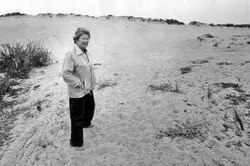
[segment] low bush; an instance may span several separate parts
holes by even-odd
[[[25,46],[18,43],[12,45],[8,44],[3,44],[1,49],[0,50],[0,73],[6,73],[8,77],[15,78],[28,78],[29,71],[34,68],[39,67],[45,66],[51,63],[52,62],[52,58],[51,54],[48,50],[44,48],[42,43],[40,42],[30,42]]]

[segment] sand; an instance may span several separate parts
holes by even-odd
[[[112,165],[119,166],[127,166],[208,165],[239,165],[245,166],[250,165],[250,76],[250,43],[250,33],[249,29],[219,27],[193,26],[185,25],[181,26],[114,19],[107,20],[83,17],[37,17],[28,16],[24,17],[0,18],[0,44],[20,42],[24,43],[34,40],[44,41],[44,46],[52,52],[57,62],[49,66],[33,70],[30,74],[30,78],[22,81],[22,85],[27,90],[14,98],[10,96],[5,96],[4,101],[17,101],[15,105],[3,109],[4,112],[19,111],[11,126],[10,137],[0,149],[0,166],[28,166],[32,165],[71,166],[85,165],[92,166]],[[78,26],[86,27],[91,33],[91,39],[89,50],[93,57],[96,64],[95,69],[98,84],[95,91],[96,109],[93,122],[96,126],[84,130],[84,150],[79,151],[69,146],[70,130],[70,125],[68,101],[66,86],[60,74],[63,56],[73,45],[72,35]],[[185,124],[201,134],[190,133],[190,137],[176,133],[171,133],[170,129],[179,129]],[[243,122],[244,130],[241,130],[240,125],[235,118],[235,109]],[[154,89],[163,85],[172,85],[163,91]],[[36,108],[37,102],[41,102],[41,111]],[[212,34],[214,38],[208,38],[203,34]],[[184,67],[188,68],[187,73],[182,73]]]

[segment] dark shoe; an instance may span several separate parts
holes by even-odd
[[[95,127],[93,126],[95,125],[91,124],[88,126],[83,126],[83,128],[90,128]]]
[[[78,144],[72,143],[71,139],[70,141],[70,145],[73,147],[82,147],[84,145],[82,144]]]

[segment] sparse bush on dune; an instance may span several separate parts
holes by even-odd
[[[0,67],[0,72],[4,72],[9,76],[13,78],[19,77],[17,78],[27,78],[28,74],[29,71],[31,70],[29,65],[28,64],[28,58],[25,54],[25,50],[22,44],[16,43],[15,45],[5,44],[2,45],[2,49],[0,51],[0,63],[1,69]]]
[[[2,15],[0,15],[0,17],[4,17],[17,16],[25,16],[28,14],[24,14],[19,12],[12,12],[14,13],[9,13]]]
[[[232,109],[235,121],[237,121],[239,123],[241,130],[244,130],[244,126],[242,122],[242,120],[240,114],[239,114],[237,109],[234,107],[233,106],[233,111]]]
[[[182,93],[180,89],[179,84],[176,82],[174,86],[170,83],[166,83],[158,85],[149,85],[149,89],[152,91],[156,91],[171,92],[178,93]]]
[[[236,91],[240,93],[244,93],[246,91],[240,88],[243,87],[237,83],[228,82],[224,83],[226,82],[222,82],[220,83],[215,83],[215,85],[221,87],[222,89],[231,88],[232,88]]]
[[[41,13],[36,16],[49,17],[53,17],[54,14],[52,13]]]
[[[174,19],[170,19],[154,18],[153,19],[151,18],[136,17],[132,16],[118,16],[118,18],[125,18],[129,20],[130,21],[137,21],[148,22],[157,23],[168,24],[172,25],[170,24],[179,25],[185,25],[184,23]],[[115,18],[117,16],[109,15],[104,17],[107,19]]]
[[[114,17],[113,15],[108,15],[104,18],[109,19],[110,19]]]
[[[3,44],[1,49],[0,50],[0,72],[4,72],[5,73],[12,78],[27,78],[30,70],[34,68],[39,67],[45,66],[51,63],[52,62],[52,58],[51,54],[48,50],[44,48],[41,42],[31,42],[26,45],[26,46],[22,45],[19,43],[17,43],[13,45],[7,44]]]
[[[68,15],[63,13],[59,13],[55,16],[64,17]]]
[[[41,67],[46,66],[52,63],[53,58],[51,52],[48,51],[48,49],[44,48],[42,43],[40,42],[30,42],[30,43],[26,45],[26,49],[25,51],[27,54],[29,58],[29,63],[31,66],[32,67]]]
[[[0,102],[3,98],[3,97],[9,89],[10,87],[10,78],[8,77],[0,77]]]
[[[160,130],[160,133],[156,135],[157,140],[158,139],[162,139],[164,137],[169,137],[173,139],[179,137],[187,139],[196,139],[196,138],[201,140],[204,141],[206,137],[205,136],[209,129],[208,127],[208,123],[205,121],[204,120],[200,121],[191,119],[188,119],[183,122],[184,121],[178,121],[165,129]]]
[[[225,98],[226,99],[230,101],[230,104],[235,105],[237,105],[245,103],[250,99],[250,94],[241,93],[243,94],[235,95],[227,94]]]
[[[246,64],[250,63],[250,61],[245,61],[244,64]]]
[[[214,38],[216,37],[210,34],[205,34],[200,36],[199,36],[196,38],[200,41],[203,41],[209,38],[212,39],[210,38]]]
[[[225,24],[221,24],[205,23],[197,21],[192,21],[188,24],[194,26],[204,26],[219,27],[225,27],[240,28],[250,28],[250,24],[235,24],[229,23]]]
[[[75,14],[76,17],[81,17],[83,15],[81,14]]]
[[[181,74],[186,74],[192,71],[192,67],[190,66],[186,66],[188,67],[184,67],[180,68]]]
[[[164,21],[168,24],[182,25],[186,25],[184,23],[174,19],[167,19]]]
[[[1,102],[5,94],[7,94],[7,93],[12,96],[16,94],[18,90],[19,92],[21,88],[17,89],[13,89],[12,87],[16,85],[20,85],[19,84],[15,79],[12,79],[8,76],[0,76],[0,102]]]
[[[197,59],[199,60],[195,60],[191,61],[191,63],[196,64],[201,64],[208,63],[208,60],[206,59]]]
[[[214,47],[218,47],[219,43],[217,42],[214,44],[213,45]]]
[[[111,80],[105,80],[105,81],[98,83],[98,87],[97,90],[99,90],[103,89],[107,87],[113,87],[117,85],[117,83]]]
[[[207,95],[208,99],[211,99],[212,97],[212,89],[210,85],[209,84],[207,91]]]
[[[224,62],[220,62],[216,64],[220,66],[223,65],[232,65],[233,63]]]
[[[189,23],[189,25],[198,26],[203,26],[208,24],[206,23],[204,23],[196,21],[193,21]]]
[[[216,24],[215,26],[223,27],[227,27],[240,28],[250,28],[250,24],[233,24],[229,23],[227,24]]]
[[[6,94],[15,95],[17,90],[12,89],[13,85],[16,85],[16,81],[13,79],[18,78],[23,79],[28,77],[29,72],[34,68],[45,66],[51,63],[52,63],[52,58],[51,54],[48,50],[44,48],[41,42],[30,42],[25,46],[18,43],[12,45],[8,44],[3,44],[1,49],[0,50],[0,73],[3,73],[1,78],[0,76],[0,101],[2,100],[4,95]]]

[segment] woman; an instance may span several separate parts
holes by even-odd
[[[89,54],[86,48],[88,45],[90,38],[90,33],[87,29],[83,28],[78,28],[75,33],[73,39],[75,44],[72,50],[65,55],[62,70],[62,74],[63,78],[67,85],[69,98],[69,102],[71,125],[71,137],[70,142],[71,146],[76,147],[80,147],[84,144],[83,137],[83,128],[88,128],[94,126],[91,124],[92,118],[93,120],[95,106],[94,97],[93,91],[96,83],[93,63]]]

